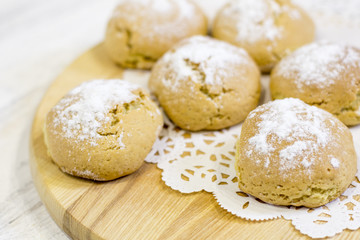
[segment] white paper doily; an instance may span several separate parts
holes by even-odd
[[[355,230],[360,228],[360,180],[360,174],[357,172],[357,178],[341,197],[322,207],[314,209],[276,206],[264,203],[240,191],[238,187],[234,168],[235,150],[235,143],[241,131],[241,124],[221,131],[213,131],[193,133],[176,128],[165,116],[165,126],[146,161],[157,164],[158,168],[162,169],[162,180],[170,187],[183,193],[191,193],[203,190],[213,194],[220,206],[235,215],[248,220],[268,220],[282,217],[291,221],[295,228],[302,233],[314,238],[329,237],[341,232],[345,229]],[[295,2],[304,7],[313,18],[317,26],[317,40],[322,39],[345,42],[359,47],[360,31],[355,23],[360,22],[360,11],[357,0],[346,1],[328,0],[317,1],[309,0],[295,0]],[[125,71],[124,79],[130,79],[146,88],[149,72],[143,71]],[[219,1],[199,0],[197,2],[211,18],[216,12],[227,0]],[[360,166],[360,126],[351,128],[358,157],[358,166]],[[262,76],[263,87],[262,98],[263,103],[269,101],[268,76]],[[340,9],[347,9],[348,11],[337,11]],[[358,8],[359,14],[355,14]]]
[[[234,169],[235,151],[235,143],[241,131],[240,124],[225,130],[194,133],[179,129],[165,117],[165,126],[153,148],[145,161],[155,163],[162,171],[162,178],[166,185],[183,193],[197,192],[204,190],[213,194],[220,206],[236,216],[250,220],[268,220],[282,217],[291,221],[295,228],[302,233],[315,238],[332,236],[346,229],[354,230],[360,227],[360,182],[357,178],[342,196],[325,206],[314,209],[276,206],[265,203],[240,191],[237,184],[236,174]],[[360,146],[360,126],[351,130],[354,136],[355,146]]]

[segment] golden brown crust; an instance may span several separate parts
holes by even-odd
[[[191,131],[221,129],[238,123],[245,119],[248,113],[257,106],[260,95],[260,73],[256,65],[244,50],[238,48],[226,43],[206,37],[201,37],[197,36],[183,41],[176,46],[167,53],[158,62],[154,67],[149,82],[149,87],[154,92],[165,111],[172,121],[180,127]]]
[[[315,33],[315,27],[310,17],[300,8],[289,1],[269,0],[254,1],[250,0],[238,0],[225,5],[218,13],[214,21],[212,31],[212,35],[216,38],[229,42],[245,49],[259,66],[262,72],[269,72],[279,60],[299,47],[313,41]]]
[[[340,196],[354,179],[357,168],[357,160],[351,133],[342,123],[330,114],[317,108],[304,104],[300,100],[290,99],[283,99],[263,105],[254,110],[244,122],[240,138],[237,144],[236,169],[238,176],[240,189],[266,202],[278,205],[286,205],[316,207],[323,205]],[[284,106],[277,101],[284,101]]]
[[[87,124],[79,124],[79,132],[68,121],[82,121],[75,117],[81,112],[74,113],[70,111],[66,114],[62,114],[77,102],[78,94],[67,95],[55,106],[47,113],[44,132],[45,134],[45,141],[50,155],[55,163],[59,166],[61,170],[72,175],[99,181],[103,181],[112,180],[129,174],[137,170],[142,164],[146,156],[150,151],[159,131],[162,126],[162,117],[157,107],[150,99],[147,92],[140,88],[131,90],[136,97],[129,102],[114,102],[109,106],[104,118],[98,122],[99,125],[93,128],[89,127],[90,131],[83,131]],[[67,101],[66,105],[62,104]]]
[[[272,99],[280,99],[290,97],[298,98],[311,105],[319,107],[333,114],[337,117],[345,124],[349,126],[360,124],[360,50],[354,47],[338,44],[323,42],[308,45],[301,48],[281,61],[274,69],[271,74],[270,88]]]
[[[134,1],[125,1],[119,4],[115,10],[112,17],[109,21],[105,38],[105,47],[110,57],[118,64],[123,67],[129,68],[150,69],[156,61],[160,57],[177,42],[185,38],[195,35],[205,35],[207,32],[207,18],[198,6],[189,0],[163,0],[157,4],[155,0],[138,0]]]

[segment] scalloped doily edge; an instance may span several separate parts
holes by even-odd
[[[294,220],[290,218],[287,218],[281,214],[279,215],[281,216],[259,219],[254,219],[247,217],[238,215],[227,208],[220,202],[215,192],[209,192],[204,189],[198,191],[184,192],[180,190],[181,189],[169,185],[165,179],[163,174],[165,170],[159,167],[157,162],[153,162],[145,161],[150,164],[155,164],[158,169],[161,170],[161,179],[164,183],[167,186],[173,190],[174,190],[182,194],[188,194],[197,193],[202,191],[207,192],[207,193],[212,195],[216,201],[219,207],[223,209],[227,212],[235,216],[245,220],[257,223],[282,219],[290,222],[294,229],[295,230],[299,232],[301,234],[307,236],[311,238],[318,239],[322,238],[333,237],[341,233],[345,230],[348,230],[353,231],[353,229],[347,228],[346,227],[341,229],[342,230],[337,231],[332,234],[324,235],[317,237],[306,232],[301,230],[297,225],[293,223]],[[355,177],[359,178],[358,176]]]

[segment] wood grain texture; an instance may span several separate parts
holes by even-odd
[[[203,192],[188,194],[182,194],[166,186],[161,179],[161,171],[152,164],[145,164],[134,174],[110,182],[100,183],[84,180],[62,173],[47,155],[47,150],[44,143],[42,130],[46,113],[67,91],[84,81],[97,78],[114,78],[122,76],[122,70],[116,66],[106,57],[101,44],[87,52],[74,61],[54,82],[45,95],[39,106],[33,123],[30,146],[31,156],[30,162],[33,179],[40,196],[55,222],[73,239],[233,239],[309,239],[300,233],[289,222],[282,219],[260,222],[247,221],[232,215],[221,208],[210,193]],[[354,232],[346,231],[338,235],[333,239],[360,239],[360,230]]]

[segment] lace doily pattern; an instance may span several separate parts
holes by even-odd
[[[162,178],[166,185],[182,193],[198,192],[204,190],[213,194],[220,206],[235,215],[248,220],[269,220],[282,217],[287,220],[291,220],[294,227],[302,233],[312,237],[330,237],[346,229],[355,230],[360,227],[360,188],[359,173],[350,186],[339,198],[324,206],[314,209],[302,207],[285,207],[270,205],[243,192],[238,188],[237,179],[234,167],[235,157],[235,143],[241,132],[241,125],[236,126],[219,131],[207,131],[194,133],[182,130],[176,126],[164,116],[165,122],[164,128],[146,160],[147,162],[154,163],[162,170]],[[360,134],[360,127],[351,129],[354,136],[355,146],[360,146],[360,139],[356,139]]]

